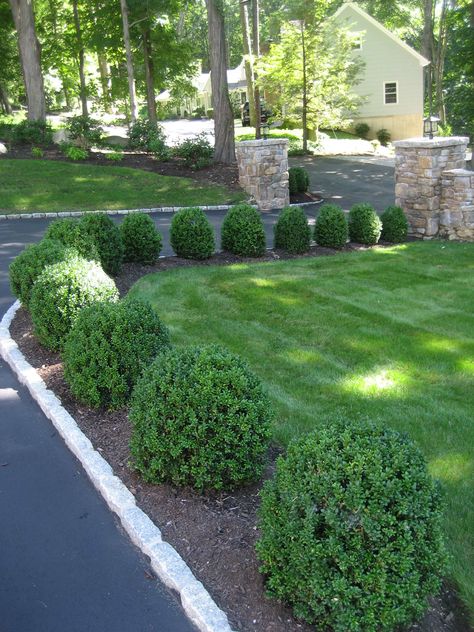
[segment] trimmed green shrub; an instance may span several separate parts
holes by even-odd
[[[291,207],[287,206],[282,210],[274,227],[274,246],[290,253],[300,254],[308,251],[310,247],[311,233],[307,218],[303,210],[299,207]]]
[[[170,243],[175,253],[179,256],[191,259],[205,259],[211,257],[215,250],[215,241],[213,228],[205,214],[199,207],[191,207],[179,211],[174,216],[171,223],[170,232]]]
[[[64,148],[64,152],[65,156],[71,160],[75,161],[86,160],[89,155],[87,150],[80,147],[69,145]]]
[[[305,168],[301,167],[290,167],[289,172],[289,188],[290,194],[302,193],[306,192],[309,188],[309,176]]]
[[[126,216],[120,227],[120,232],[124,248],[124,259],[125,261],[142,263],[146,265],[152,265],[158,259],[162,244],[162,239],[160,233],[156,230],[155,225],[150,216],[144,213],[134,213]]]
[[[381,215],[382,226],[381,239],[388,242],[394,243],[398,243],[406,241],[408,230],[408,222],[405,214],[401,207],[394,206],[389,206]]]
[[[44,235],[44,239],[53,240],[58,241],[64,245],[76,249],[79,255],[89,260],[100,261],[99,253],[93,236],[87,232],[79,219],[71,218],[65,218],[56,220],[50,223]]]
[[[93,407],[105,407],[109,409],[115,409],[125,405],[135,384],[144,368],[149,365],[160,352],[169,347],[169,335],[168,330],[148,303],[138,299],[126,299],[117,303],[109,302],[96,303],[80,311],[66,339],[63,355],[64,365],[64,376],[71,388],[72,393],[80,400]]]
[[[214,150],[209,141],[206,133],[202,132],[194,137],[185,139],[174,148],[174,154],[183,161],[184,165],[196,170],[208,166],[212,163],[214,152]]]
[[[156,154],[166,149],[166,135],[162,126],[145,119],[137,119],[136,122],[131,125],[129,136],[129,146],[134,149],[141,149],[147,151],[152,151]]]
[[[63,347],[66,337],[81,309],[98,301],[118,301],[118,292],[114,282],[108,277],[100,266],[95,262],[88,261],[80,257],[71,257],[66,260],[46,267],[36,280],[31,293],[30,310],[36,336],[43,345],[52,350],[59,350]]]
[[[99,145],[103,135],[103,129],[98,121],[88,116],[80,115],[69,118],[66,124],[69,138],[74,141],[84,150],[90,149],[94,145]]]
[[[321,208],[315,224],[314,235],[314,239],[318,245],[338,249],[344,247],[348,239],[348,223],[344,212],[341,207],[333,204],[324,204]]]
[[[53,135],[52,128],[49,122],[38,120],[30,120],[26,119],[13,126],[12,138],[15,143],[24,144],[42,147],[49,145],[51,145]]]
[[[427,607],[427,598],[438,591],[445,558],[439,488],[429,476],[423,455],[408,437],[392,430],[379,428],[367,422],[338,423],[319,429],[290,445],[286,458],[279,458],[274,479],[266,483],[261,494],[260,525],[261,537],[257,544],[257,552],[270,594],[292,606],[296,616],[316,625],[319,630],[379,632],[407,624],[419,617]]]
[[[359,122],[361,123],[356,124],[354,129],[357,136],[361,138],[366,139],[368,134],[370,130],[370,126],[368,124],[364,122]]]
[[[10,285],[13,293],[21,302],[24,307],[28,308],[34,283],[46,266],[65,260],[72,256],[77,256],[77,251],[71,248],[67,248],[59,242],[49,239],[44,239],[37,244],[27,246],[12,262],[9,267],[9,273]]]
[[[123,259],[124,249],[119,228],[106,213],[96,213],[84,215],[80,221],[81,226],[93,239],[97,249],[102,267],[107,274],[113,275],[117,275],[120,271]]]
[[[222,249],[237,255],[243,256],[256,257],[262,256],[265,252],[266,244],[264,227],[260,214],[257,209],[247,204],[239,204],[229,209],[223,221],[221,235],[221,245]]]
[[[353,205],[349,213],[349,234],[350,240],[359,243],[369,245],[374,245],[379,241],[382,228],[382,223],[371,205],[364,203]]]
[[[167,481],[180,486],[189,485],[200,490],[209,489],[230,489],[257,479],[261,475],[268,444],[271,418],[269,402],[258,379],[241,358],[218,346],[210,345],[168,351],[158,357],[152,365],[144,371],[132,394],[130,417],[133,427],[130,447],[135,467],[147,481],[157,483]]]
[[[391,135],[390,133],[387,129],[383,128],[379,130],[378,130],[376,134],[377,138],[381,144],[383,146],[387,146],[388,144],[391,140]]]

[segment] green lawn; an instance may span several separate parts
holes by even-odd
[[[209,205],[216,205],[243,200],[243,194],[239,192],[231,192],[220,186],[204,186],[191,179],[163,176],[138,169],[113,166],[99,166],[43,160],[0,159],[0,212],[6,213],[29,212],[55,212],[69,210],[125,209],[143,207]]]
[[[275,409],[274,438],[282,444],[337,417],[368,418],[406,432],[421,446],[433,475],[442,481],[446,494],[446,531],[451,553],[450,572],[459,585],[462,596],[474,613],[474,244],[427,242],[322,258],[217,267],[182,268],[145,277],[130,291],[148,298],[171,329],[173,341],[178,344],[219,342],[245,357],[267,386]]]

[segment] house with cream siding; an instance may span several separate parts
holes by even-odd
[[[337,24],[346,28],[357,36],[353,54],[361,57],[365,65],[361,77],[361,81],[354,88],[354,92],[364,98],[364,102],[360,107],[353,123],[366,122],[370,127],[369,136],[374,137],[379,129],[384,128],[389,131],[393,140],[423,136],[424,86],[424,69],[430,62],[388,30],[354,2],[345,2],[333,17]]]

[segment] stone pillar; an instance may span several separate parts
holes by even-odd
[[[236,143],[236,153],[239,170],[239,180],[242,188],[254,198],[259,209],[265,211],[284,207],[289,204],[288,169],[288,139],[268,139],[264,140],[243,141]]]
[[[396,204],[402,207],[407,216],[410,227],[410,233],[415,236],[423,238],[432,238],[438,234],[441,196],[441,179],[443,171],[453,169],[464,169],[468,139],[464,137],[441,138],[432,139],[424,138],[418,138],[394,142],[396,155],[395,164],[395,190]]]
[[[474,172],[466,169],[455,169],[442,172],[442,185],[440,211],[440,219],[439,234],[452,240],[457,239],[470,241],[474,241]]]

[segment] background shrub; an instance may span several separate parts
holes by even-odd
[[[260,526],[261,536],[256,548],[271,594],[291,605],[296,615],[317,626],[320,630],[376,632],[409,623],[422,614],[427,605],[427,597],[437,592],[445,556],[442,535],[439,491],[429,475],[422,453],[407,437],[390,430],[378,428],[366,422],[322,426],[315,432],[290,445],[286,459],[279,458],[274,480],[267,482],[261,494]]]
[[[378,130],[376,134],[377,138],[381,144],[383,146],[387,146],[388,144],[391,140],[391,135],[390,133],[387,129],[383,128],[379,130]]]
[[[260,214],[257,209],[247,204],[239,204],[229,209],[223,221],[221,235],[221,245],[222,249],[237,255],[243,256],[256,257],[262,256],[265,252],[266,244],[264,227]]]
[[[144,213],[134,213],[126,216],[120,227],[120,232],[124,248],[124,257],[125,261],[142,263],[147,265],[151,265],[158,259],[162,244],[161,234],[156,230],[155,225],[150,216]]]
[[[219,347],[211,345],[169,351],[163,354],[144,372],[133,391],[130,415],[133,429],[130,447],[135,466],[147,481],[158,483],[168,481],[176,485],[190,485],[200,490],[208,488],[229,489],[256,479],[261,475],[269,438],[270,417],[268,400],[262,389],[260,382],[242,359]]]
[[[76,161],[82,160],[86,160],[89,155],[87,150],[81,147],[70,145],[66,145],[63,149],[64,155],[71,160]]]
[[[117,303],[109,302],[96,303],[80,311],[66,339],[63,355],[64,363],[64,376],[71,388],[72,393],[80,400],[93,407],[101,406],[110,409],[115,409],[125,405],[130,396],[132,389],[143,369],[151,363],[157,354],[169,346],[169,334],[167,329],[147,302],[137,299],[126,299]]]
[[[46,266],[65,260],[69,257],[77,256],[77,252],[75,249],[67,248],[59,242],[49,239],[44,239],[37,244],[27,246],[12,262],[9,267],[9,273],[10,285],[13,293],[21,302],[24,307],[28,307],[31,297],[31,293],[34,283]]]
[[[110,279],[96,262],[91,262],[79,257],[73,257],[66,260],[46,267],[36,280],[31,294],[30,311],[36,336],[43,345],[52,350],[59,350],[63,347],[66,337],[81,309],[98,301],[118,301],[118,292],[114,282]]]
[[[137,119],[137,121],[131,125],[129,135],[129,146],[134,149],[141,149],[145,151],[152,151],[155,153],[159,151],[159,147],[163,152],[166,147],[166,136],[162,126],[145,119]]]
[[[309,188],[309,176],[305,168],[301,167],[290,167],[289,172],[289,188],[290,194],[302,193],[306,192]]]
[[[361,203],[353,206],[350,211],[349,216],[349,234],[350,240],[362,244],[373,245],[378,242],[381,234],[382,224],[373,207],[369,204]]]
[[[105,158],[110,161],[115,162],[119,162],[123,160],[124,156],[124,154],[122,150],[115,150],[105,154]]]
[[[214,151],[205,133],[203,132],[192,138],[188,138],[184,140],[174,148],[174,153],[176,157],[182,160],[185,165],[193,169],[200,169],[210,165],[212,163]]]
[[[102,267],[107,274],[116,275],[120,272],[123,258],[124,249],[119,228],[106,213],[102,213],[86,214],[80,219],[81,228],[92,237],[97,249]]]
[[[287,207],[282,210],[274,227],[274,244],[275,248],[280,248],[290,253],[298,254],[306,252],[310,249],[311,232],[306,215],[300,207]]]
[[[354,128],[356,135],[360,137],[361,138],[366,139],[368,134],[370,130],[370,126],[367,123],[363,122],[359,122],[361,123],[356,124]]]
[[[32,159],[33,158],[40,159],[44,157],[44,150],[39,147],[32,147],[31,152]]]
[[[52,144],[52,139],[53,135],[52,128],[49,122],[37,120],[30,120],[26,119],[13,126],[12,139],[15,143],[43,147]]]
[[[405,214],[401,208],[396,206],[389,206],[381,215],[382,226],[381,239],[388,242],[394,243],[398,243],[406,241],[408,230],[408,222]]]
[[[88,116],[78,115],[69,118],[66,124],[69,139],[75,141],[76,144],[83,149],[88,150],[94,145],[99,145],[103,135],[103,129],[98,121]]]
[[[348,223],[344,212],[341,207],[333,204],[324,204],[321,208],[315,224],[314,235],[314,239],[318,245],[325,247],[335,248],[339,249],[344,247],[348,239]]]
[[[199,207],[192,207],[181,210],[175,214],[172,220],[170,230],[170,243],[175,253],[179,256],[192,259],[205,259],[211,257],[215,249],[215,241],[213,228],[205,214]]]
[[[100,261],[99,253],[95,241],[94,237],[85,230],[84,226],[80,220],[73,218],[65,218],[56,220],[50,223],[44,235],[44,239],[58,241],[64,245],[75,249],[83,257],[89,260]]]

